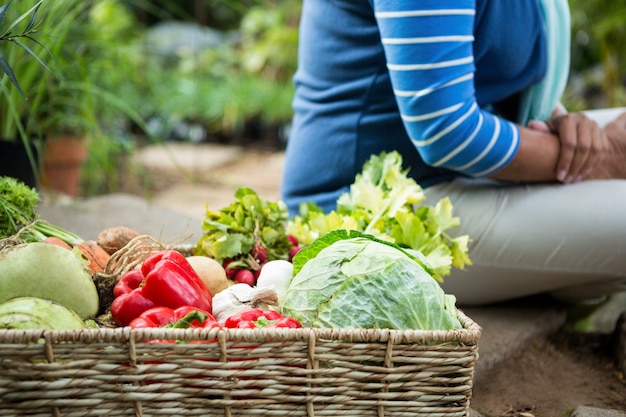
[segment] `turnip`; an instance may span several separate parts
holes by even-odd
[[[32,242],[11,247],[0,251],[0,303],[19,297],[37,297],[54,301],[74,311],[82,318],[94,317],[98,313],[99,301],[97,289],[83,261],[73,252],[58,246],[41,242]]]

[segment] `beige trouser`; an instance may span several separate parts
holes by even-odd
[[[468,234],[471,239],[469,254],[473,264],[464,270],[453,269],[442,285],[445,291],[456,296],[458,306],[482,305],[542,293],[552,293],[564,299],[575,300],[589,299],[620,291],[626,291],[626,180],[608,180],[586,181],[570,185],[550,184],[515,185],[490,180],[460,179],[426,188],[426,204],[433,205],[441,198],[449,196],[454,207],[454,214],[460,218],[461,226],[449,231],[454,235]]]

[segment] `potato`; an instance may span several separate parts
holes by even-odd
[[[117,226],[102,230],[99,234],[96,240],[96,243],[111,255],[121,249],[131,241],[135,237],[139,236],[139,232],[124,226]]]
[[[231,281],[227,278],[225,270],[221,264],[214,259],[206,256],[189,256],[187,259],[192,267],[208,287],[212,295],[214,295],[225,289],[231,285]]]

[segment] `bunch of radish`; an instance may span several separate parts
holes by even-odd
[[[194,249],[194,254],[205,256],[218,260],[224,268],[229,279],[236,283],[242,283],[254,286],[264,265],[269,262],[279,260],[290,262],[301,246],[295,236],[290,236],[286,231],[287,213],[285,204],[280,201],[271,201],[263,199],[252,188],[242,187],[235,191],[235,200],[229,205],[218,210],[207,209],[202,223],[203,233]]]
[[[222,264],[226,272],[227,277],[236,283],[242,283],[252,286],[256,285],[257,281],[262,269],[269,262],[267,248],[257,243],[250,252],[248,256],[244,258],[243,262],[234,258],[225,259]],[[287,236],[291,246],[288,252],[288,261],[291,261],[295,255],[301,248],[296,237],[292,235]]]

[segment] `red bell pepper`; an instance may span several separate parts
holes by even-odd
[[[199,277],[195,271],[191,266],[185,257],[179,252],[175,250],[165,250],[157,253],[147,258],[142,264],[141,268],[141,272],[146,276],[150,273],[161,260],[170,260],[176,263],[182,267],[186,272],[200,283],[203,282]]]
[[[152,308],[144,312],[138,317],[131,321],[130,327],[137,328],[152,328],[157,327],[180,328],[219,328],[220,325],[212,315],[206,311],[192,306],[183,306],[176,309],[172,309],[167,307],[158,307]]]
[[[227,328],[242,328],[246,329],[265,328],[302,328],[301,324],[296,320],[289,317],[285,317],[278,312],[273,310],[249,309],[237,313],[231,316],[225,321],[224,326]]]
[[[206,311],[192,306],[184,306],[174,309],[166,307],[157,307],[149,309],[130,322],[129,326],[135,328],[180,328],[184,329],[189,328],[205,328],[209,329],[221,327],[214,317]],[[176,343],[176,340],[151,340],[152,343]],[[188,343],[210,343],[215,341],[197,340],[193,340]]]
[[[134,291],[142,286],[145,278],[140,270],[133,270],[122,276],[114,288],[113,292],[114,298],[111,308],[111,312],[114,319],[119,325],[127,325],[132,320],[137,317],[143,312],[151,308],[156,307],[156,304],[151,300],[145,297],[142,291]]]
[[[185,257],[177,251],[169,250],[153,255],[144,261],[140,270],[133,270],[122,276],[114,288],[114,299],[111,306],[111,314],[118,325],[126,326],[144,311],[154,307],[168,307],[174,309],[183,306],[190,306],[210,312],[212,311],[212,294],[204,282],[193,269]]]
[[[252,309],[248,309],[239,312],[227,318],[224,324],[224,328],[239,329],[279,328],[302,328],[301,324],[293,318],[285,317],[278,312],[273,310]],[[239,345],[250,350],[250,354],[244,357],[234,358],[228,359],[232,362],[247,361],[255,360],[254,350],[260,346],[256,344]],[[240,375],[236,375],[235,378],[243,380],[250,380],[255,378]],[[239,368],[234,367],[233,370],[238,371],[246,371],[251,367]],[[245,397],[234,397],[237,398],[247,398]]]
[[[129,294],[135,289],[141,286],[145,278],[143,274],[140,270],[132,270],[123,275],[123,276],[114,287],[113,292],[114,297],[118,297],[124,294]]]

